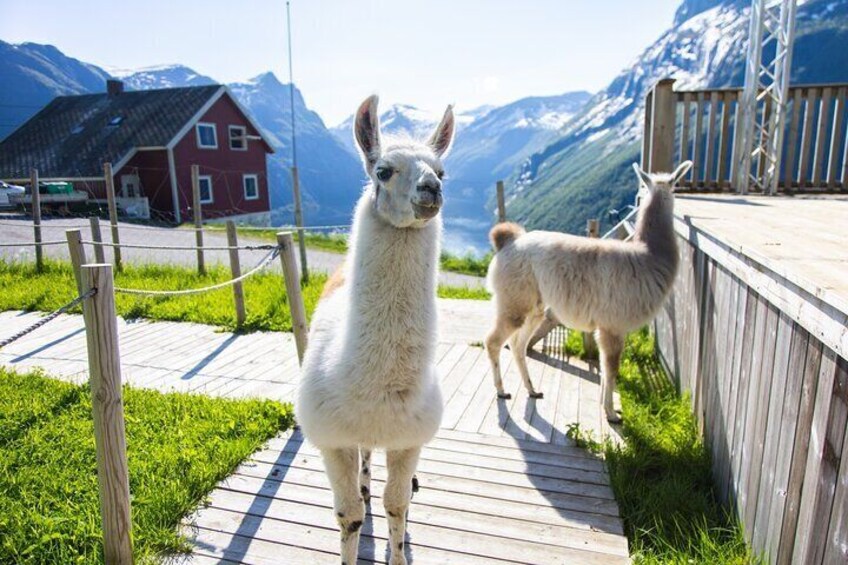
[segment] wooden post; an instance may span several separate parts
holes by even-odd
[[[198,273],[203,276],[206,273],[203,249],[202,212],[200,193],[199,170],[199,165],[192,165],[191,170],[191,175],[193,198],[193,216],[195,228],[197,251],[197,261]]]
[[[90,219],[90,225],[92,240],[94,243],[94,247],[95,259],[97,263],[106,263],[105,258],[104,249],[102,243],[102,237],[99,217],[93,216]]]
[[[306,248],[305,235],[303,228],[303,223],[301,197],[300,193],[298,168],[294,165],[291,169],[294,202],[295,208],[295,223],[298,229],[298,233],[300,257],[303,281],[308,282],[309,275],[308,272]]]
[[[599,357],[598,347],[591,332],[583,332],[582,337],[585,359],[591,366],[593,361],[596,363]],[[589,219],[587,222],[587,236],[590,238],[599,238],[599,219]]]
[[[83,294],[83,283],[81,269],[82,265],[87,264],[85,249],[82,243],[81,229],[72,229],[65,232],[68,245],[70,258],[79,296]]]
[[[505,204],[504,189],[504,184],[502,180],[498,180],[496,184],[497,199],[498,213],[498,222],[505,222],[506,220]]]
[[[37,272],[43,271],[43,252],[40,243],[42,242],[41,221],[41,209],[39,187],[39,175],[37,169],[31,169],[31,190],[32,194],[31,201],[34,235],[36,263]]]
[[[111,163],[108,162],[103,164],[104,170],[104,177],[106,188],[109,216],[111,228],[112,242],[114,244],[113,251],[114,262],[116,270],[120,272],[122,269],[122,255],[121,255],[117,208],[115,196],[113,172]]]
[[[649,142],[650,152],[647,172],[668,172],[673,170],[674,160],[674,149],[676,118],[676,97],[673,89],[674,79],[662,79],[656,83],[653,89],[650,138]]]
[[[292,320],[293,331],[295,338],[299,360],[302,365],[303,358],[307,344],[307,337],[308,329],[298,274],[298,267],[295,259],[292,232],[277,232],[277,242],[281,249],[280,255],[287,294]]]
[[[241,327],[245,323],[246,315],[242,283],[238,282],[233,285],[233,292],[237,323],[237,327]],[[239,249],[229,249],[229,255],[232,278],[234,279],[241,276]],[[226,225],[228,246],[234,248],[238,246],[238,238],[235,223],[231,220],[227,220]]]
[[[88,352],[99,492],[103,533],[105,564],[129,564],[133,563],[131,532],[131,514],[121,381],[121,369],[113,283],[112,267],[107,264],[93,264],[82,266],[84,292],[96,287],[96,294],[83,302]]]

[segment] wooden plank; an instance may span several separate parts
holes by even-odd
[[[488,356],[481,352],[476,358],[474,364],[465,372],[457,375],[460,379],[458,385],[450,396],[443,394],[443,398],[445,399],[441,427],[450,429],[456,426],[478,389],[486,383],[481,383],[480,375],[485,375],[490,364]],[[494,387],[490,386],[490,394],[494,392]]]
[[[746,491],[747,497],[743,522],[746,526],[749,541],[753,541],[754,528],[758,509],[759,490],[763,471],[762,464],[767,433],[766,425],[768,417],[768,413],[774,386],[773,374],[777,336],[777,324],[779,315],[777,309],[763,301],[766,305],[766,315],[764,331],[758,332],[765,337],[761,346],[760,366],[753,368],[752,372],[756,371],[759,384],[754,409],[754,414],[746,441],[749,454],[749,466],[745,479],[747,483]]]
[[[835,99],[835,111],[832,129],[831,130],[828,158],[827,188],[831,190],[835,189],[839,180],[839,161],[841,145],[844,136],[842,134],[845,115],[845,106],[848,101],[848,88],[842,86],[837,91]]]
[[[728,91],[723,93],[721,125],[718,154],[718,185],[719,189],[729,188],[731,184],[728,174],[728,164],[732,159],[732,147],[733,143],[730,134],[730,118],[731,108],[736,97],[736,92]]]
[[[842,458],[839,465],[838,480],[834,496],[833,506],[827,538],[828,542],[823,561],[827,563],[843,563],[848,562],[848,434],[845,434],[841,450]],[[837,371],[841,374],[836,378],[840,382],[845,382],[846,377],[845,373],[848,369],[845,359],[841,358],[837,361]]]
[[[114,177],[111,163],[107,162],[103,164],[104,176],[110,224],[111,236],[113,245],[112,249],[115,268],[119,273],[122,269],[122,254],[120,244],[120,237],[117,208],[114,185]]]
[[[472,452],[478,455],[531,463],[542,463],[548,465],[576,468],[604,472],[604,465],[601,459],[590,455],[587,451],[581,448],[570,446],[563,446],[562,453],[548,453],[530,450],[523,450],[504,447],[487,443],[473,443],[437,437],[428,443],[425,449],[429,450],[434,449],[464,453]]]
[[[765,555],[768,541],[769,523],[771,519],[771,504],[774,493],[778,451],[781,438],[781,428],[785,398],[787,375],[789,365],[793,324],[791,320],[786,314],[781,312],[778,317],[774,347],[774,362],[770,377],[770,389],[768,408],[768,419],[765,427],[763,452],[761,464],[762,471],[756,503],[755,521],[747,523],[753,531],[752,544],[755,551]]]
[[[831,87],[824,87],[822,91],[817,130],[815,147],[813,165],[812,184],[814,188],[822,188],[822,176],[825,172],[825,168],[823,160],[827,137],[832,91]]]
[[[687,91],[683,93],[682,108],[682,125],[679,152],[680,157],[679,161],[685,161],[691,155],[690,146],[691,148],[690,133],[691,107],[692,93]],[[685,186],[691,182],[691,170],[686,174],[686,178],[682,180],[681,184]]]
[[[714,391],[715,396],[711,410],[708,414],[708,439],[711,450],[714,483],[719,492],[720,499],[723,495],[719,487],[727,448],[725,432],[727,410],[726,399],[729,382],[725,367],[725,360],[731,356],[727,353],[732,350],[733,329],[736,317],[729,314],[732,282],[728,273],[714,262],[710,261],[714,268],[713,278],[715,289],[715,296],[712,314],[712,330],[714,334],[713,350],[710,354],[714,360]]]
[[[661,172],[674,170],[674,140],[676,113],[676,97],[673,89],[674,79],[661,79],[653,87],[653,103],[651,129],[650,156],[650,168],[647,172]]]
[[[497,205],[498,211],[498,222],[505,222],[506,220],[505,200],[504,191],[504,184],[502,180],[498,180],[496,183]]]
[[[792,562],[801,498],[810,443],[811,428],[817,393],[819,371],[821,366],[822,352],[821,343],[811,336],[808,342],[799,409],[790,466],[789,480],[786,490],[786,498],[779,544],[775,564],[788,564]]]
[[[241,271],[239,250],[234,248],[238,246],[238,236],[235,224],[231,219],[226,222],[227,241],[227,245],[232,248],[228,251],[232,279],[238,279],[241,275]],[[237,282],[232,285],[235,313],[236,311],[236,327],[241,328],[244,324],[246,316],[243,286],[241,282]]]
[[[292,327],[296,342],[299,362],[302,364],[307,344],[308,332],[309,331],[300,286],[300,275],[294,255],[292,232],[280,232],[276,234],[277,243],[280,248],[280,256],[287,296],[287,300],[292,318]],[[306,277],[306,264],[303,260],[303,276]],[[302,230],[300,230],[302,245],[304,240]]]
[[[792,100],[788,103],[792,106],[786,111],[791,111],[791,116],[787,146],[784,158],[784,184],[785,188],[790,189],[797,180],[796,174],[796,157],[798,149],[798,137],[800,116],[802,112],[802,88],[796,88],[792,90]],[[800,168],[797,169],[800,173]]]
[[[41,220],[40,185],[38,169],[32,169],[30,178],[31,194],[31,206],[33,222],[35,248],[36,266],[38,272],[41,272],[43,268],[43,246],[39,245],[42,241]]]
[[[802,189],[807,186],[810,175],[810,164],[812,148],[813,122],[815,115],[815,110],[818,105],[819,89],[815,88],[808,88],[806,92],[806,100],[804,120],[800,154],[800,160],[798,176],[798,186]]]
[[[198,552],[204,557],[212,558],[215,563],[224,562],[247,563],[254,565],[279,565],[279,562],[315,565],[338,565],[338,552],[319,551],[292,544],[288,544],[229,533],[215,529],[196,526],[187,529],[188,540],[199,548]],[[304,542],[309,542],[309,537],[303,537]],[[366,559],[362,563],[370,563]]]
[[[848,381],[842,382],[836,376],[846,376],[837,371],[836,356],[832,350],[826,349],[823,354],[816,397],[816,405],[812,422],[808,455],[792,560],[799,563],[820,563],[826,543],[827,521],[830,517],[838,467],[848,414],[848,402],[845,398],[848,393]]]
[[[717,91],[710,91],[709,113],[705,154],[704,185],[710,187],[716,185],[714,174],[715,146],[716,148],[717,133],[716,129],[719,94]]]
[[[704,109],[704,93],[700,91],[696,94],[695,109],[695,132],[693,152],[692,183],[692,188],[703,186],[702,178],[703,168],[703,164],[701,161],[701,148],[703,144],[702,137],[703,107]]]

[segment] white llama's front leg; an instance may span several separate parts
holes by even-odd
[[[530,340],[541,323],[544,318],[544,311],[537,311],[529,315],[522,326],[510,339],[510,346],[524,384],[531,398],[543,398],[543,393],[537,392],[534,388],[530,378],[526,360],[527,348]]]
[[[620,359],[624,346],[624,340],[623,336],[604,330],[597,330],[596,337],[600,354],[602,387],[601,391],[605,416],[609,423],[621,423],[621,416],[614,410],[613,395],[619,368]]]
[[[361,529],[365,515],[365,507],[359,491],[359,454],[357,448],[343,449],[322,450],[323,460],[334,495],[334,510],[340,527],[341,545],[341,565],[355,565],[357,561],[358,548]]]
[[[412,481],[420,453],[420,447],[406,450],[387,452],[387,463],[388,477],[384,493],[384,503],[389,529],[390,565],[407,565],[407,561],[404,553],[407,513],[412,493]]]
[[[491,366],[494,383],[496,388],[498,397],[504,399],[510,399],[512,395],[504,391],[500,365],[500,352],[505,342],[515,330],[514,326],[509,324],[505,319],[499,318],[491,332],[487,335],[485,343],[485,348],[489,357]]]
[[[370,502],[371,496],[370,486],[371,482],[371,450],[360,448],[360,453],[361,461],[360,466],[359,485],[361,496],[366,504]]]

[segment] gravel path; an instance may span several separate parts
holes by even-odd
[[[142,226],[119,222],[121,243],[157,246],[176,245],[195,246],[195,236],[193,230]],[[22,242],[22,247],[0,247],[0,258],[34,261],[34,247],[26,244],[33,241],[33,232],[30,220],[15,219],[0,216],[0,244]],[[139,264],[150,263],[196,265],[196,252],[186,250],[133,249],[123,248],[122,253],[123,261]],[[64,240],[66,229],[81,228],[83,240],[91,240],[88,221],[80,219],[51,219],[42,222],[42,241]],[[343,255],[317,249],[307,248],[307,260],[310,271],[333,272],[343,260]],[[485,285],[484,278],[443,271],[440,275],[440,283],[455,286],[481,287]],[[267,251],[241,250],[242,272],[254,266],[266,255]],[[228,250],[204,251],[206,264],[220,263],[229,266]],[[63,244],[44,247],[46,257],[68,259],[67,246]],[[204,232],[204,244],[210,246],[227,246],[226,235]],[[269,244],[269,240],[240,235],[239,245],[256,245]],[[101,228],[105,241],[111,241],[107,222],[101,220]],[[112,248],[105,247],[106,261],[112,261]],[[88,257],[93,257],[93,250],[87,246]],[[280,270],[279,262],[275,262],[273,268]]]

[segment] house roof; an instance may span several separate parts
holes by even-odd
[[[0,178],[27,178],[32,168],[38,169],[40,176],[45,178],[82,177],[101,177],[103,162],[119,163],[136,150],[146,148],[164,148],[177,141],[211,104],[228,91],[221,85],[124,92],[112,96],[107,93],[57,97],[0,143]]]

